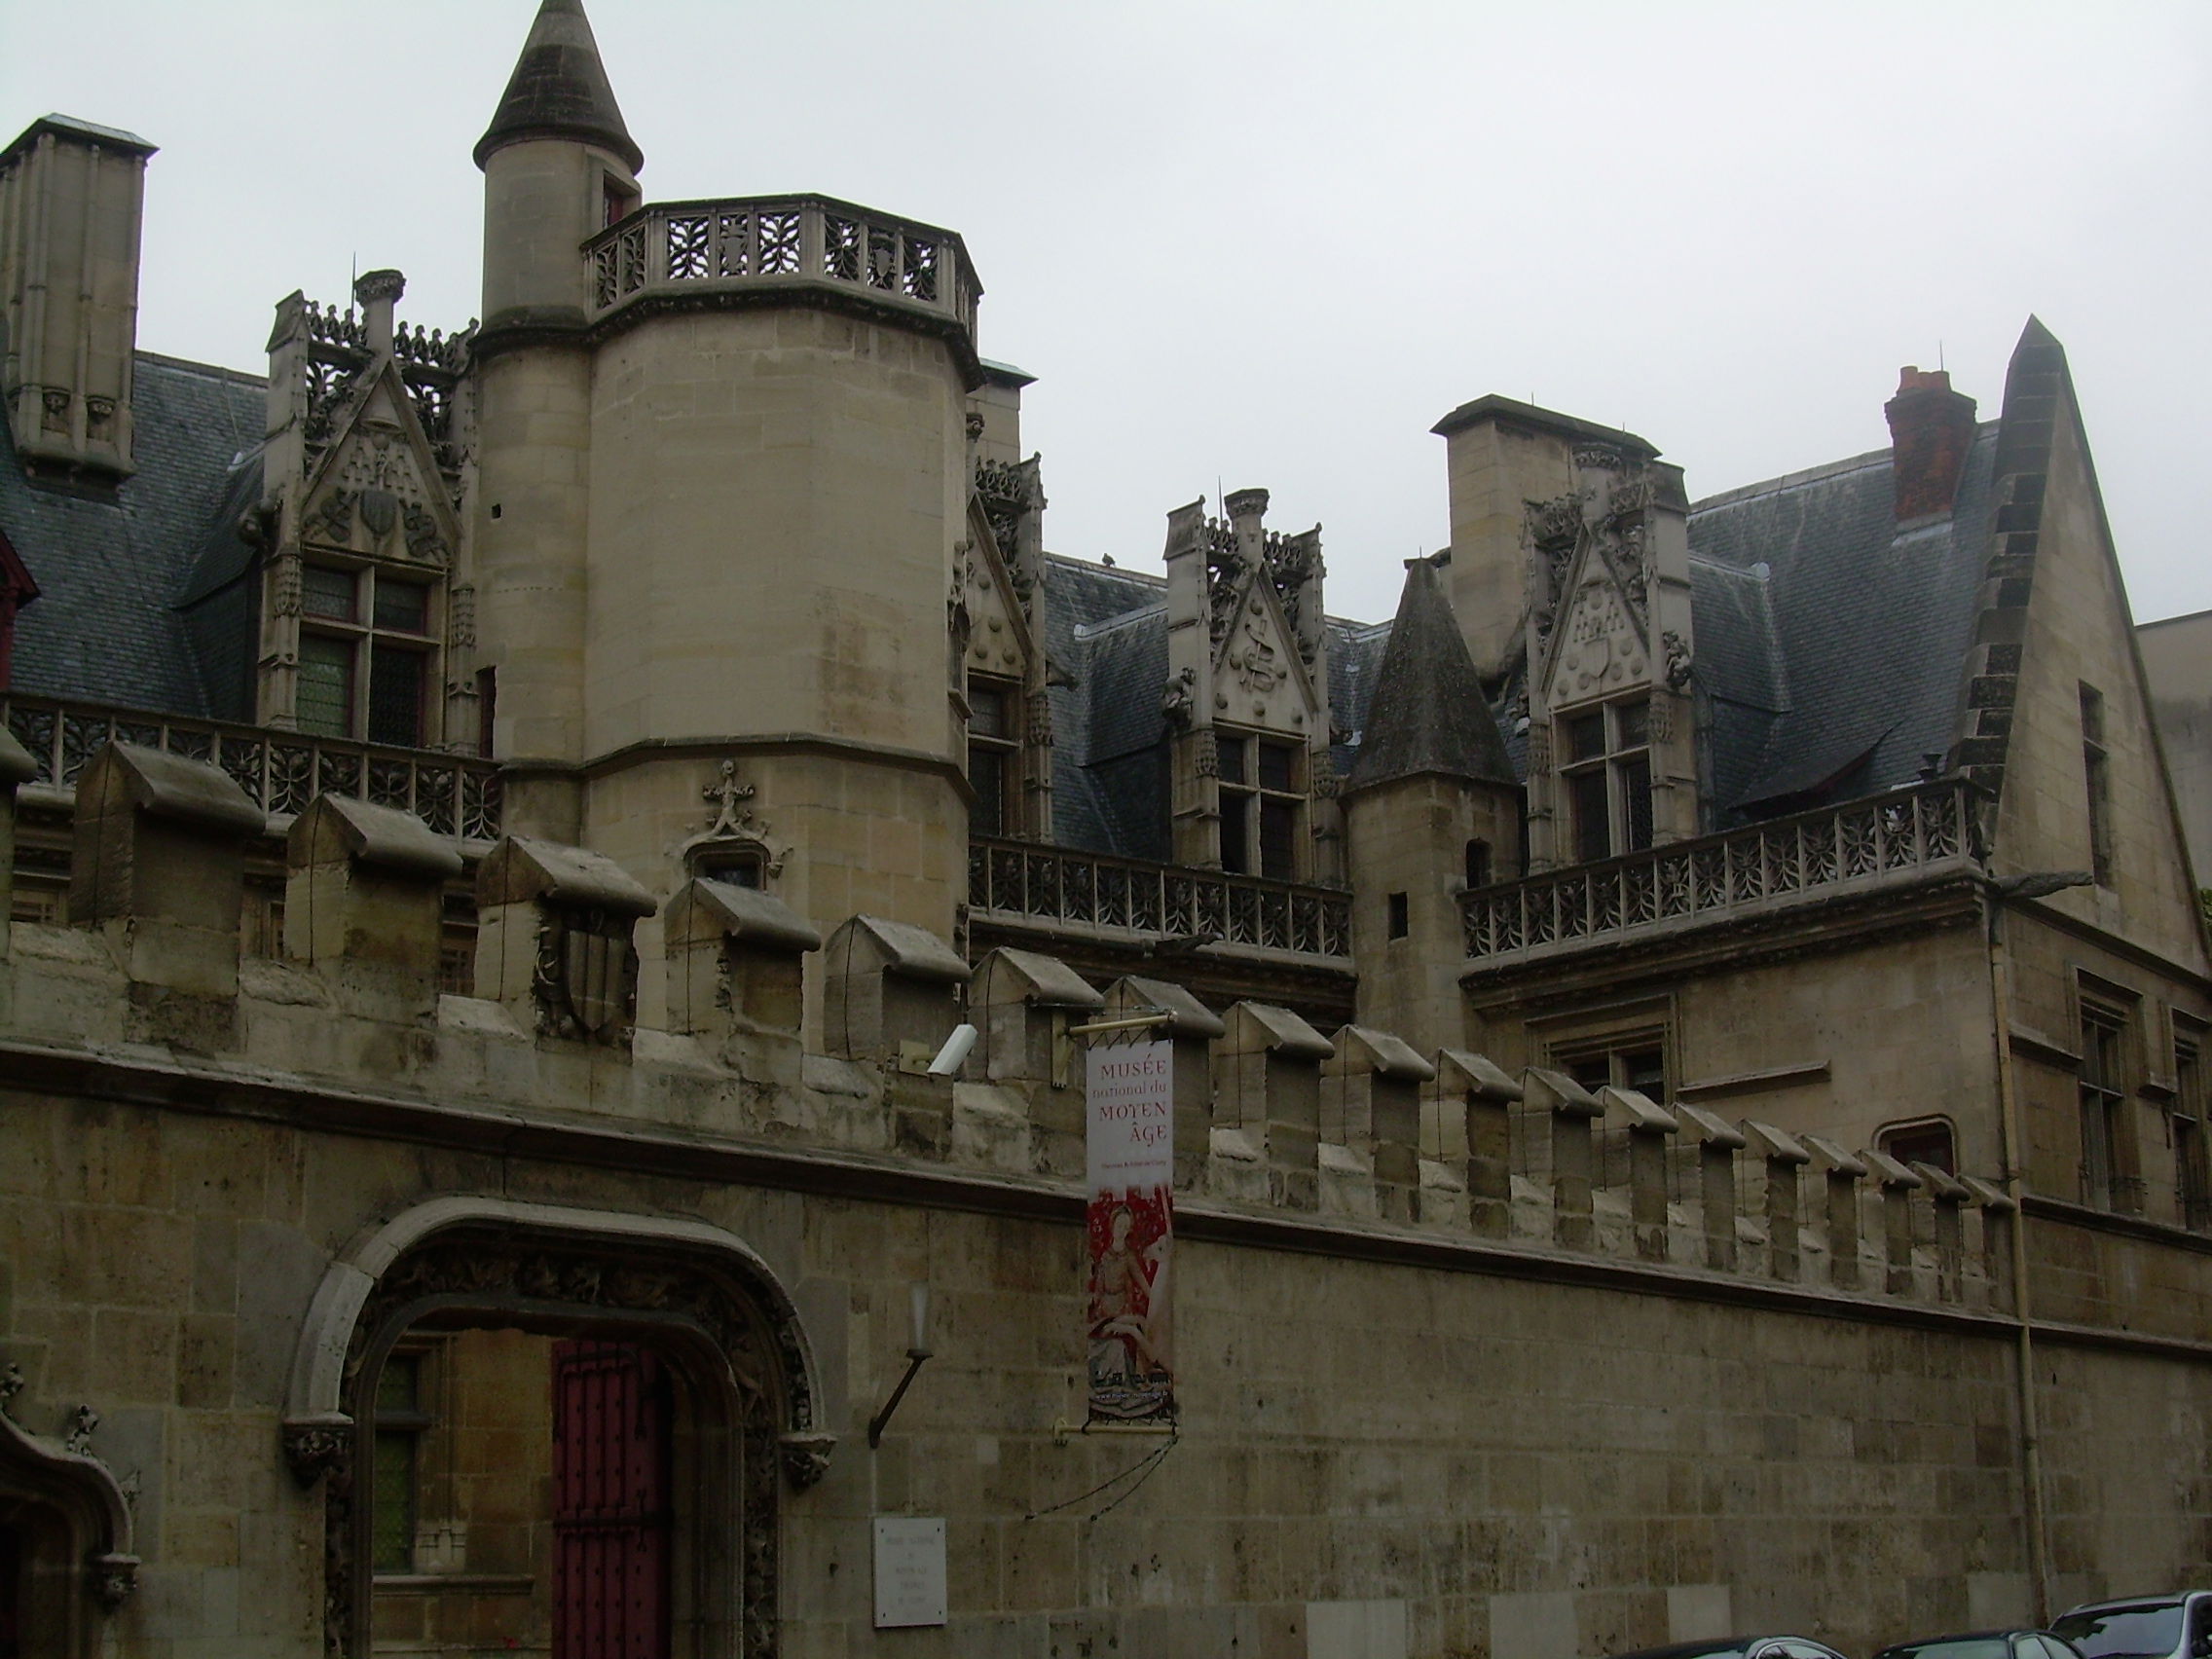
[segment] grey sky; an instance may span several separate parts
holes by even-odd
[[[1494,390],[1639,431],[1686,468],[1693,497],[1882,446],[1899,365],[1937,361],[1994,416],[2009,348],[2032,311],[2067,344],[2139,619],[2212,607],[2198,510],[2174,507],[2175,481],[2199,476],[2212,374],[2206,218],[2212,146],[2212,7],[2186,5],[1373,4],[891,4],[886,0],[587,0],[654,200],[820,189],[962,231],[985,286],[981,349],[1030,370],[1026,445],[1043,451],[1053,550],[1156,569],[1165,510],[1223,485],[1271,487],[1278,527],[1324,523],[1332,611],[1367,618],[1393,608],[1402,559],[1447,539],[1442,444],[1426,428],[1457,402]],[[480,178],[468,158],[521,45],[536,0],[111,0],[102,6],[0,0],[0,138],[51,109],[135,130],[153,142],[139,343],[149,350],[258,369],[272,303],[292,288],[342,301],[353,263],[407,272],[406,318],[452,329],[477,312]]]

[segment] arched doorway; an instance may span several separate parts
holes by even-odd
[[[441,1529],[436,1514],[394,1521],[392,1507],[411,1487],[394,1441],[413,1433],[427,1450],[441,1431],[423,1385],[439,1377],[471,1399],[498,1393],[511,1447],[516,1423],[543,1422],[545,1585],[533,1585],[556,1659],[765,1659],[777,1653],[779,1512],[783,1489],[818,1478],[831,1442],[815,1428],[817,1382],[796,1314],[775,1276],[733,1236],[703,1225],[449,1198],[385,1227],[329,1270],[296,1360],[286,1448],[297,1475],[325,1481],[326,1647],[346,1659],[369,1659],[378,1650],[378,1607],[399,1617],[399,1590],[434,1594],[467,1542]],[[447,1476],[462,1479],[484,1455],[458,1415],[444,1442]],[[468,1595],[499,1593],[496,1575],[469,1574]],[[537,1613],[511,1607],[498,1616],[529,1623]],[[429,1563],[397,1553],[408,1536]]]
[[[90,1451],[87,1443],[98,1418],[88,1406],[78,1409],[76,1429],[62,1440],[32,1433],[13,1416],[21,1376],[12,1366],[0,1380],[0,1659],[74,1659],[100,1649],[102,1618],[124,1604],[135,1588],[139,1561],[132,1551],[133,1525],[128,1496],[109,1466]]]

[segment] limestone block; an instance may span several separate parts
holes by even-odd
[[[1825,1207],[1831,1281],[1839,1288],[1857,1288],[1860,1283],[1860,1187],[1869,1174],[1864,1162],[1829,1137],[1808,1134],[1800,1138],[1812,1157],[1813,1168],[1823,1176],[1825,1193]]]
[[[29,755],[5,727],[0,725],[0,960],[5,960],[9,953],[15,858],[16,794],[19,786],[34,779],[37,767]]]
[[[106,924],[132,981],[194,997],[231,1000],[236,994],[244,842],[266,829],[266,817],[226,773],[213,766],[164,752],[112,743],[93,756],[77,782],[70,911],[78,925]]]
[[[1555,1241],[1569,1248],[1588,1249],[1595,1245],[1592,1196],[1595,1180],[1594,1124],[1604,1112],[1600,1100],[1563,1072],[1531,1067],[1524,1073],[1525,1100],[1546,1115],[1550,1128]]]
[[[350,991],[397,1004],[393,1011],[424,1016],[434,1010],[440,966],[444,884],[463,870],[460,853],[412,814],[327,793],[310,803],[287,833],[284,947],[287,956],[309,964]]]
[[[1124,976],[1105,988],[1103,1014],[1110,1018],[1156,1011],[1171,1015],[1163,1031],[1172,1048],[1176,1185],[1186,1190],[1198,1184],[1206,1167],[1215,1112],[1208,1046],[1226,1032],[1225,1022],[1184,986],[1141,976]]]
[[[507,1006],[526,1025],[543,1034],[625,1048],[634,1018],[638,961],[633,936],[635,923],[657,909],[653,897],[609,858],[592,851],[512,834],[499,840],[478,869],[479,925],[476,980],[479,995]]]
[[[702,877],[679,886],[662,910],[668,1015],[672,1031],[701,1038],[726,1064],[794,1087],[800,1082],[804,954],[821,948],[821,937],[813,926],[778,899],[762,891]]]
[[[1937,1297],[1945,1301],[1960,1301],[1963,1296],[1964,1242],[1962,1210],[1971,1200],[1971,1191],[1950,1173],[1929,1163],[1914,1161],[1909,1167],[1920,1177],[1934,1212]]]
[[[1213,1065],[1216,1096],[1227,1119],[1258,1138],[1263,1145],[1272,1202],[1310,1210],[1318,1204],[1320,1065],[1335,1052],[1330,1042],[1294,1012],[1272,1005],[1240,1001],[1227,1012],[1224,1036],[1214,1044]]]
[[[1668,1141],[1679,1132],[1676,1119],[1640,1091],[1605,1085],[1596,1092],[1609,1120],[1625,1129],[1629,1150],[1630,1181],[1629,1208],[1637,1254],[1643,1260],[1662,1261],[1668,1257]]]
[[[1696,1146],[1699,1164],[1700,1199],[1708,1268],[1730,1272],[1737,1267],[1737,1202],[1735,1183],[1735,1155],[1747,1145],[1744,1134],[1706,1109],[1677,1101],[1673,1109],[1680,1133]]]
[[[1436,1068],[1396,1035],[1348,1023],[1334,1034],[1335,1053],[1321,1067],[1324,1076],[1322,1136],[1371,1160],[1378,1210],[1384,1220],[1413,1221],[1419,1185],[1420,1089],[1437,1076]]]
[[[1799,1275],[1798,1223],[1799,1211],[1799,1171],[1812,1161],[1812,1156],[1794,1136],[1772,1125],[1747,1119],[1740,1124],[1749,1147],[1764,1167],[1764,1218],[1767,1235],[1767,1263],[1769,1275],[1779,1279],[1796,1279]]]
[[[1048,1084],[1062,1089],[1077,1086],[1071,1042],[1065,1033],[1076,1016],[1093,1014],[1105,1007],[1105,997],[1059,959],[1024,950],[1002,948],[991,950],[977,964],[970,984],[970,1011],[979,1030],[985,1075],[989,1081]]]
[[[1991,1306],[2008,1311],[2013,1309],[2012,1285],[2013,1281],[2012,1230],[2016,1225],[2017,1204],[1998,1186],[1968,1174],[1958,1178],[1981,1212],[1983,1266]]]
[[[979,1027],[980,1061],[988,1081],[1014,1086],[1022,1093],[1036,1129],[1038,1161],[1046,1170],[1073,1176],[1084,1169],[1086,1062],[1068,1030],[1104,1007],[1104,996],[1061,961],[1036,952],[1003,948],[988,952],[977,966],[970,983],[970,1019]]]
[[[1464,1166],[1471,1225],[1477,1234],[1493,1237],[1506,1237],[1511,1230],[1511,1112],[1524,1095],[1523,1087],[1485,1055],[1446,1048],[1438,1052],[1436,1088],[1440,1103],[1456,1103],[1466,1150]]]
[[[827,974],[824,1025],[827,1048],[834,1057],[895,1063],[901,1070],[921,1073],[960,1018],[959,992],[971,976],[967,963],[937,936],[918,926],[867,915],[855,915],[833,932],[826,948]]]
[[[1877,1150],[1867,1149],[1859,1155],[1881,1189],[1885,1224],[1886,1288],[1890,1294],[1909,1294],[1913,1288],[1912,1245],[1913,1241],[1911,1196],[1924,1185],[1920,1176],[1903,1164]]]

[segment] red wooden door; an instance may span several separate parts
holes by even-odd
[[[664,1368],[652,1352],[630,1344],[565,1340],[554,1345],[554,1659],[667,1659],[669,1649],[670,1462],[670,1395]]]

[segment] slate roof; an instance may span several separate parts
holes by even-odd
[[[1895,521],[1892,461],[1889,450],[1718,495],[1693,504],[1688,521],[1699,683],[1713,700],[1708,784],[1722,827],[1816,793],[1841,797],[1912,781],[1930,754],[1944,757],[1956,737],[1962,671],[1976,616],[1988,535],[1997,428],[1993,422],[1976,429],[1951,517],[1899,526]]]
[[[1515,784],[1515,775],[1463,638],[1442,591],[1436,566],[1424,558],[1410,563],[1403,595],[1377,679],[1366,730],[1346,786],[1353,790],[1422,773]]]
[[[1701,727],[1701,783],[1716,828],[1913,781],[1930,756],[1946,756],[1958,729],[1963,667],[1974,626],[1988,538],[1997,424],[1977,428],[1950,517],[1898,526],[1889,449],[1713,496],[1692,505],[1688,525]],[[1159,699],[1167,677],[1163,577],[1053,557],[1048,581],[1048,650],[1069,684],[1055,686],[1055,838],[1072,846],[1162,860],[1169,856],[1168,775]],[[1509,722],[1520,682],[1511,677],[1487,704],[1437,583],[1415,571],[1395,622],[1367,625],[1331,618],[1331,685],[1338,770],[1353,787],[1425,768],[1499,777],[1526,776],[1526,733]],[[1490,718],[1480,724],[1459,717],[1478,707]]]
[[[1952,746],[1987,545],[1997,426],[1983,424],[1970,450],[1954,515],[1899,529],[1888,450],[1714,496],[1692,506],[1689,525],[1704,791],[1717,826],[1905,782]],[[0,468],[0,526],[43,592],[18,618],[14,682],[20,691],[218,719],[249,718],[252,634],[251,552],[237,536],[239,517],[260,498],[264,384],[253,376],[143,352],[135,359],[135,474],[105,497],[32,484],[11,458]],[[1072,847],[1163,861],[1172,855],[1166,732],[1159,702],[1167,679],[1164,576],[1055,556],[1047,561],[1045,645],[1052,667],[1055,840]],[[1524,772],[1526,736],[1500,719],[1518,688],[1510,680],[1487,706],[1451,618],[1436,581],[1414,573],[1394,623],[1328,622],[1337,773],[1357,785],[1427,766],[1488,777]],[[1460,717],[1480,707],[1488,727]]]
[[[543,0],[495,115],[472,154],[480,168],[492,153],[508,144],[537,138],[572,138],[600,144],[621,157],[634,173],[643,166],[643,154],[627,130],[580,0]]]
[[[222,512],[244,471],[257,472],[266,413],[265,384],[259,377],[139,351],[135,357],[132,410],[135,473],[103,498],[32,484],[16,459],[11,435],[0,462],[0,524],[43,594],[17,617],[13,687],[21,691],[206,718],[234,716],[235,698],[212,695],[176,608],[213,535],[236,536]]]

